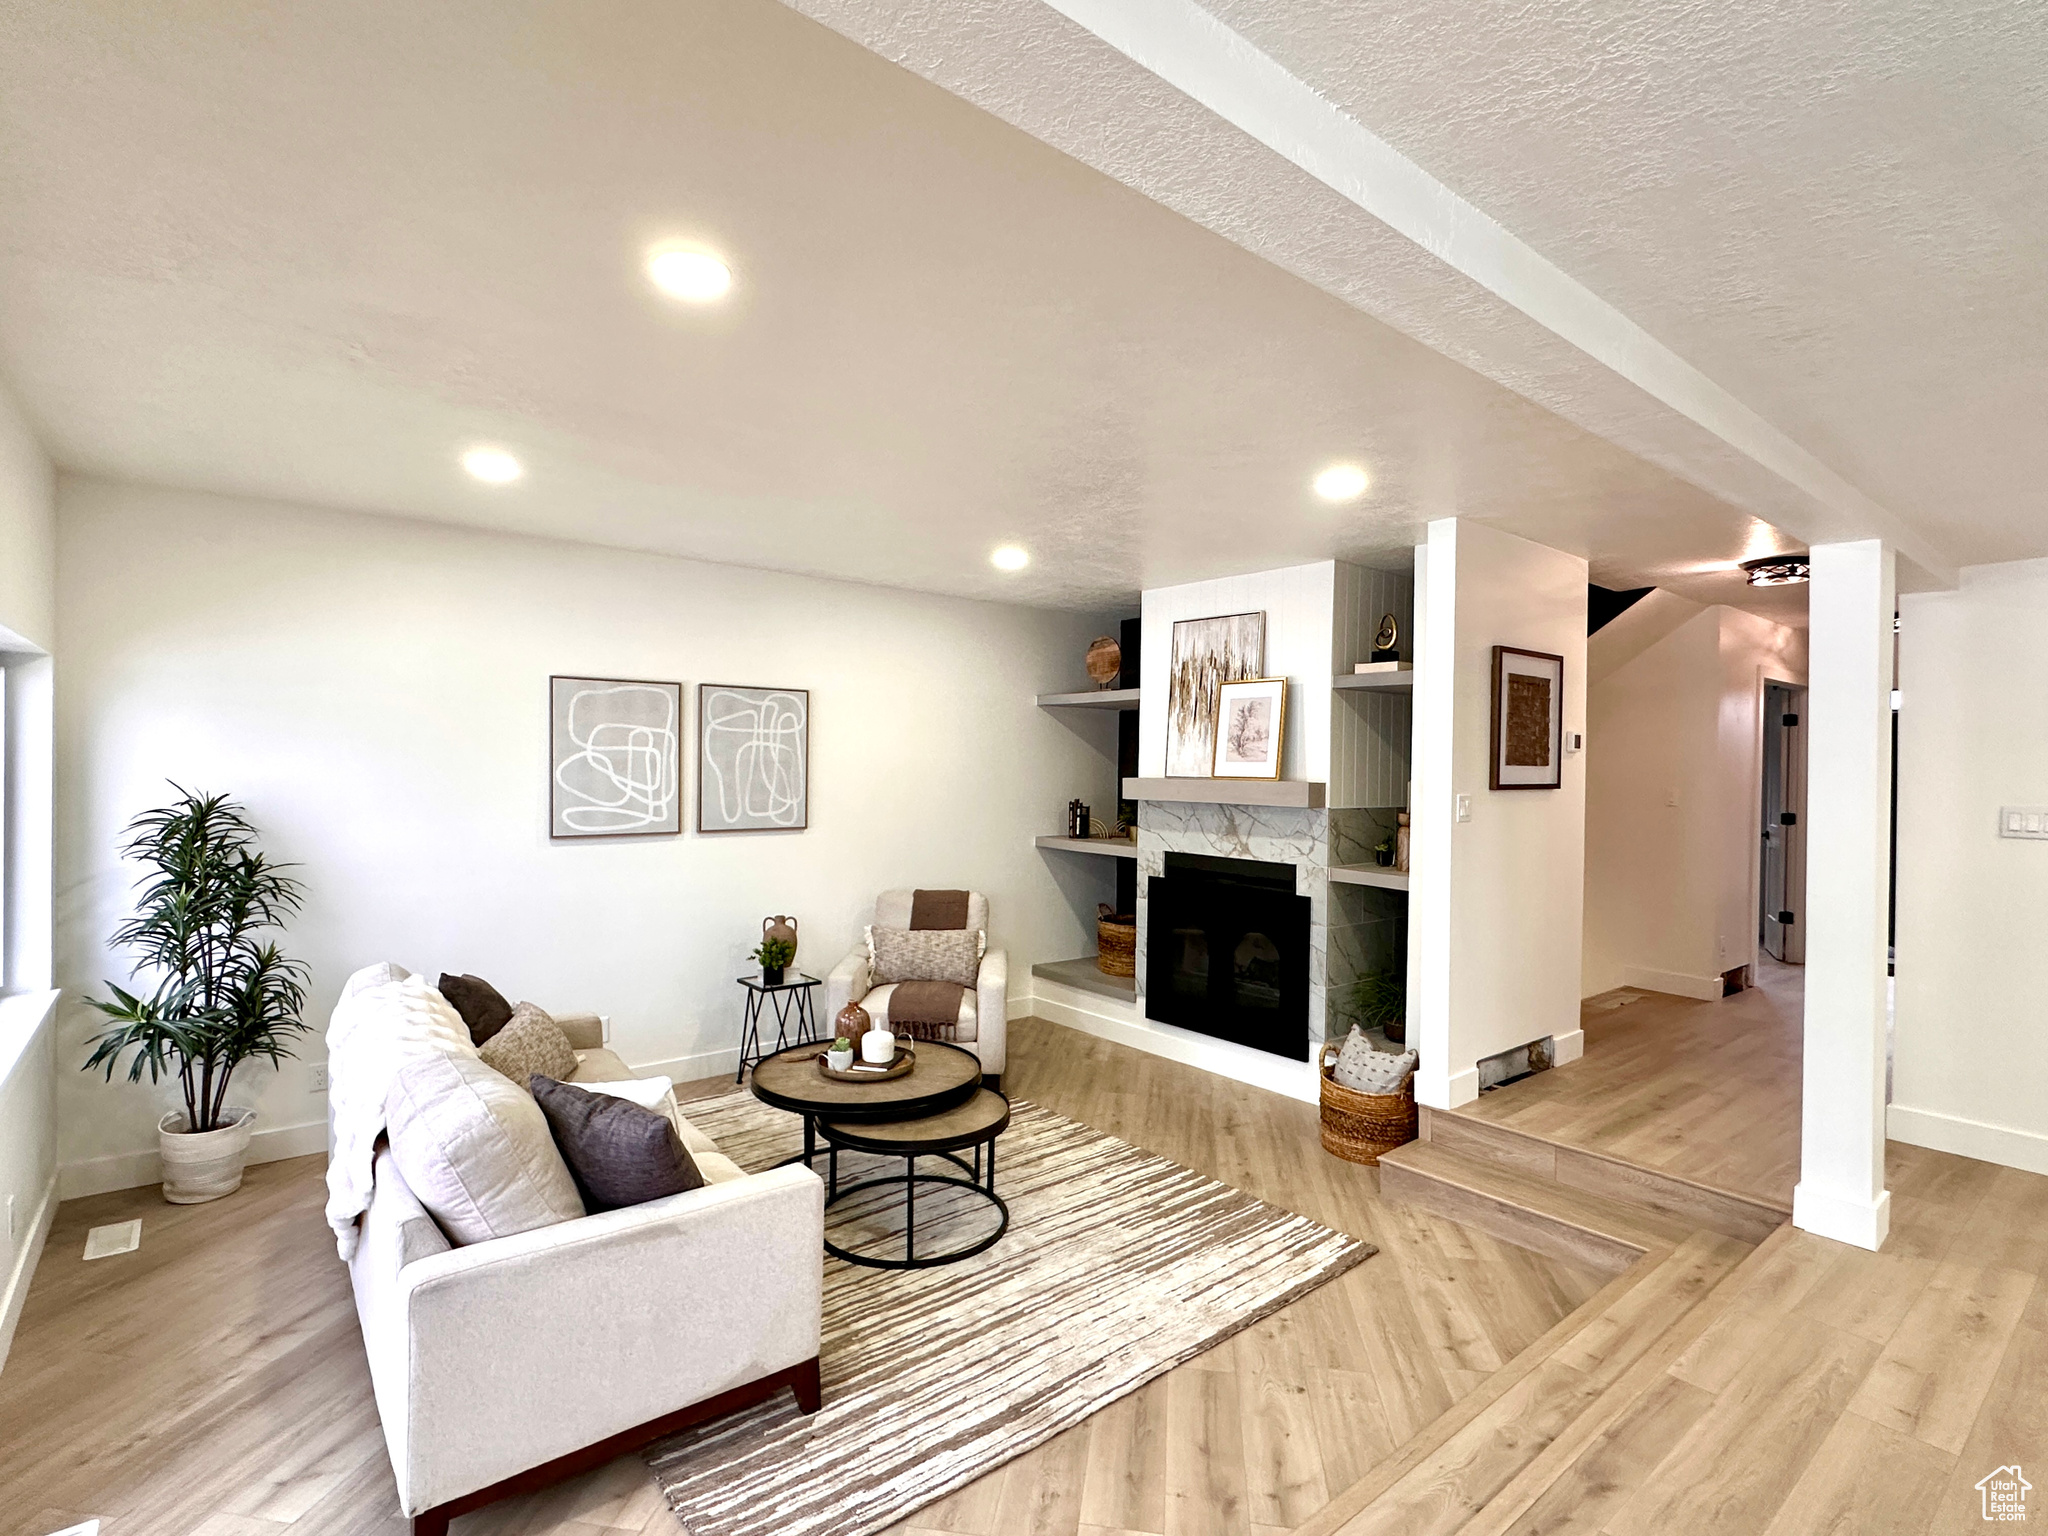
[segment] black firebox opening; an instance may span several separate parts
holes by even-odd
[[[1164,873],[1148,882],[1147,1013],[1151,1018],[1296,1060],[1308,1057],[1309,898],[1295,893],[1295,873],[1291,865],[1170,852],[1165,855]]]

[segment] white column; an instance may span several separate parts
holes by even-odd
[[[1451,1069],[1451,866],[1453,835],[1456,626],[1456,519],[1431,522],[1427,542],[1416,547],[1413,621],[1415,675],[1412,690],[1408,1000],[1411,1042],[1419,1052],[1415,1097],[1424,1106],[1448,1109],[1472,1098],[1477,1091],[1454,1079]]]
[[[1803,1229],[1867,1249],[1880,1248],[1888,1231],[1889,1197],[1884,1187],[1884,1093],[1887,914],[1895,562],[1892,548],[1873,540],[1816,546],[1811,550],[1806,909],[1795,918],[1808,926],[1806,944],[1801,1178],[1794,1192],[1794,1224]]]

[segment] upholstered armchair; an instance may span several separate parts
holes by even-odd
[[[935,1036],[973,1052],[980,1060],[985,1078],[999,1088],[1006,1059],[1007,957],[1004,952],[990,947],[980,958],[975,986],[962,992],[956,1021]],[[871,922],[878,927],[902,929],[965,928],[987,934],[989,905],[981,893],[898,890],[884,891],[877,900]],[[826,1016],[822,1022],[828,1031],[840,1011],[850,1002],[862,1004],[875,1024],[898,1028],[888,1017],[896,987],[893,983],[875,984],[865,937],[827,977]]]

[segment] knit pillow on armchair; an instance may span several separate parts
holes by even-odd
[[[971,990],[976,987],[980,960],[985,946],[985,934],[980,930],[909,930],[874,925],[866,929],[873,986],[909,981],[947,981]]]

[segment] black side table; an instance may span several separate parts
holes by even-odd
[[[734,1082],[742,1082],[749,1067],[790,1046],[819,1042],[818,1023],[812,1003],[812,991],[823,983],[820,979],[800,972],[797,977],[770,986],[757,975],[735,978],[746,991],[739,1064]],[[761,1022],[764,1000],[772,998],[777,1024],[777,1039],[773,1049],[764,1049],[761,1039]],[[795,1034],[789,1033],[793,1022]]]

